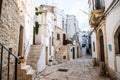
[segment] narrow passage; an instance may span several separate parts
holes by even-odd
[[[111,80],[109,79],[110,78],[104,77],[99,76],[99,68],[97,67],[93,67],[91,61],[91,56],[86,55],[84,54],[82,58],[74,59],[76,60],[69,61],[59,64],[46,67],[46,69],[42,72],[37,74],[36,78],[34,79],[37,80]]]

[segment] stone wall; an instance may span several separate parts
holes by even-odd
[[[0,43],[4,44],[5,45],[9,48],[12,48],[13,54],[14,52],[17,56],[18,47],[19,37],[19,31],[20,25],[24,26],[24,25],[20,23],[25,20],[18,19],[20,18],[19,13],[19,9],[17,5],[17,2],[13,1],[15,0],[11,1],[4,0],[2,4],[2,10],[0,22]]]
[[[24,18],[19,15],[20,13],[17,2],[17,0],[3,0],[1,12],[0,23],[0,43],[1,43],[7,47],[8,48],[12,48],[12,52],[17,56],[18,55],[18,51],[19,35],[19,31],[20,25],[24,26],[23,22],[25,21],[23,20]],[[1,79],[6,80],[5,78],[7,74],[7,68],[5,64],[7,64],[7,53],[9,53],[4,50],[4,61],[3,61],[4,63],[3,68],[3,72],[4,72],[2,76],[3,78]],[[13,57],[11,57],[10,72],[10,80],[13,80],[13,73],[14,69],[13,71],[14,67],[13,69],[14,63],[13,65],[14,61]]]
[[[63,42],[63,33],[62,35],[63,30],[61,28],[57,27],[56,27],[55,31],[55,35],[54,44],[55,50],[56,50],[62,46]],[[57,37],[57,33],[58,34],[60,35],[60,39],[58,41]]]

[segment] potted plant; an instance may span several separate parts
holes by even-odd
[[[50,66],[51,64],[52,66],[53,57],[52,55],[49,59]]]
[[[19,56],[18,63],[18,64],[23,63],[25,63],[26,60],[25,60],[24,56]]]

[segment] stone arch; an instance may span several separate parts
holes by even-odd
[[[99,44],[100,48],[99,47],[100,50],[100,61],[103,61],[104,63],[105,59],[104,46],[104,40],[103,36],[103,32],[100,28],[99,33],[99,40],[100,38],[99,42],[100,46]]]
[[[118,54],[120,54],[120,25],[115,32],[114,37],[115,50],[115,55]]]
[[[97,38],[97,54],[98,52],[97,57],[99,62],[102,62],[100,61],[105,62],[105,56],[104,43],[104,37],[102,29],[99,29],[97,32],[97,36],[96,34]]]
[[[119,66],[118,62],[120,58],[120,25],[118,25],[118,27],[113,31],[115,31],[114,34],[114,46],[115,54],[114,52],[115,57],[114,55],[115,59],[115,62],[114,60],[115,66],[115,72],[116,70],[117,74],[120,74],[120,73],[118,73],[120,70],[119,71],[120,64]]]

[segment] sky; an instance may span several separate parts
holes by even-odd
[[[87,12],[88,14],[88,8],[89,10],[88,4],[88,0],[33,0],[35,4],[35,6],[39,6],[41,4],[45,4],[57,6],[60,10],[64,10],[64,13],[67,15],[75,15],[79,23],[79,27],[82,28],[80,29],[84,31],[89,30],[89,20],[88,19],[89,15],[84,13],[83,11]]]

